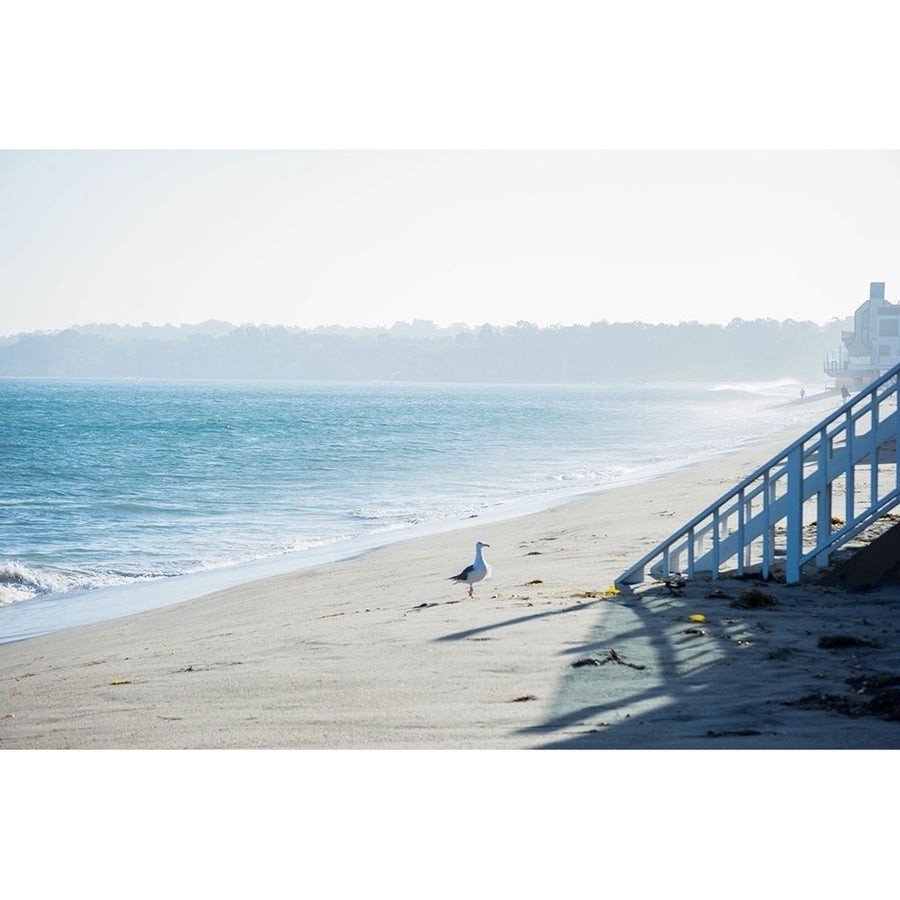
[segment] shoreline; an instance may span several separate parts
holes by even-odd
[[[627,487],[655,482],[680,471],[729,455],[733,451],[720,451],[700,458],[649,466],[620,479],[595,487],[570,487],[499,502],[474,515],[461,519],[436,519],[399,528],[366,533],[298,550],[239,563],[166,577],[149,578],[126,584],[35,597],[0,605],[0,646],[88,625],[101,623],[197,599],[206,595],[264,579],[341,563],[403,542],[456,531],[480,524],[490,525],[585,501]],[[743,443],[739,449],[779,442],[779,438],[768,437]]]
[[[152,578],[123,585],[29,598],[0,606],[0,646],[89,625],[107,622],[197,599],[207,595],[275,577],[343,563],[404,542],[462,530],[482,524],[488,526],[580,502],[623,487],[651,482],[688,466],[702,464],[703,460],[684,462],[670,469],[640,474],[593,489],[574,489],[549,496],[545,494],[498,503],[487,511],[461,519],[439,519],[388,530],[371,532],[307,548],[245,562],[167,577]]]
[[[500,749],[583,746],[627,749],[639,747],[898,747],[900,725],[871,717],[841,718],[832,711],[777,704],[776,700],[796,701],[813,689],[838,689],[842,667],[802,638],[816,624],[841,630],[850,609],[887,634],[893,627],[891,592],[858,603],[849,594],[808,585],[782,590],[778,612],[737,612],[728,600],[709,600],[699,582],[680,597],[662,595],[651,581],[619,596],[606,593],[617,576],[645,551],[806,430],[805,426],[639,483],[614,488],[520,517],[465,525],[442,533],[399,540],[344,561],[253,581],[163,608],[6,644],[0,650],[0,748],[357,748]],[[471,561],[475,539],[486,540],[493,578],[475,585],[475,600],[447,579]],[[688,635],[690,616],[702,613],[713,626]],[[882,667],[893,665],[893,643],[880,653]],[[734,595],[736,585],[717,584]]]

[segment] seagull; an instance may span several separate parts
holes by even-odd
[[[473,564],[468,566],[461,572],[457,575],[450,578],[449,580],[465,583],[469,585],[468,594],[470,598],[474,597],[473,588],[474,583],[478,582],[490,575],[490,568],[483,558],[482,552],[483,548],[489,548],[490,545],[481,541],[477,541],[475,547],[475,558]]]

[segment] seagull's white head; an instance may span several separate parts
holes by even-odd
[[[490,548],[490,545],[486,543],[481,541],[477,541],[476,544],[476,550],[479,550],[483,548]]]

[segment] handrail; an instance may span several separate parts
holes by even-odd
[[[735,558],[738,575],[758,563],[764,578],[770,576],[777,555],[784,555],[786,582],[798,583],[803,566],[814,558],[819,566],[827,565],[832,552],[900,501],[900,411],[896,408],[900,391],[900,364],[894,366],[703,510],[618,577],[616,586],[642,582],[645,568],[655,562],[653,573],[664,578],[676,571],[689,577],[707,571],[716,580],[722,566]],[[857,510],[854,470],[867,461],[870,468],[870,491],[863,509]],[[804,550],[803,505],[815,500],[815,539],[813,548]],[[843,519],[832,515],[834,484],[844,478],[845,512]],[[893,442],[892,471],[881,473],[880,454]]]

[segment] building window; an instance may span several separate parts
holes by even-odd
[[[888,318],[884,317],[879,320],[879,337],[897,337],[900,333],[900,320],[894,317]]]

